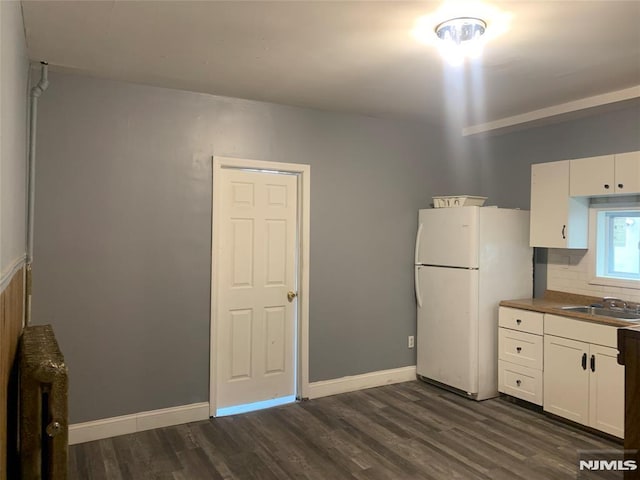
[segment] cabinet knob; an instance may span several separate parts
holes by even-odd
[[[618,188],[622,189],[624,186],[621,182],[619,185],[618,183]]]
[[[516,380],[517,387],[518,386],[522,385],[521,384],[521,380],[520,379]]]
[[[516,349],[517,353],[521,353],[522,347],[516,347]]]
[[[609,184],[604,184],[604,188],[607,189],[611,188],[610,187]]]
[[[516,319],[516,322],[519,326],[522,322],[522,320],[520,319]]]

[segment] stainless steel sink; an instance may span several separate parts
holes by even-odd
[[[628,311],[616,310],[601,307],[583,306],[566,306],[560,308],[563,310],[602,316],[633,322],[640,322],[640,313]]]

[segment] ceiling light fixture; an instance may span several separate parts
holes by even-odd
[[[436,26],[435,30],[436,34],[440,40],[439,50],[443,57],[452,65],[461,65],[465,58],[478,58],[482,52],[482,47],[483,43],[481,38],[487,28],[485,21],[478,18],[470,17],[456,17],[441,23]]]
[[[465,58],[479,57],[482,53],[484,46],[510,30],[510,25],[513,15],[479,0],[444,0],[440,8],[428,15],[418,18],[414,24],[412,32],[413,36],[424,44],[436,47],[448,64],[458,65],[464,63]]]
[[[435,28],[435,32],[437,36],[441,41],[439,46],[442,56],[452,65],[461,65],[465,58],[478,58],[482,52],[482,42],[481,37],[485,32],[487,28],[486,22],[482,19],[471,17],[458,17],[450,19],[439,24]]]
[[[460,45],[464,43],[477,41],[485,32],[486,28],[486,24],[483,20],[476,18],[464,17],[460,17],[445,21],[436,26],[435,31],[438,37],[442,40]]]

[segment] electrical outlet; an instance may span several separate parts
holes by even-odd
[[[408,348],[414,348],[414,336],[408,336]]]

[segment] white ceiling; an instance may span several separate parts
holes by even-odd
[[[548,107],[626,89],[626,96],[640,96],[627,90],[640,85],[640,1],[564,1],[497,1],[490,4],[511,15],[510,30],[486,46],[480,66],[454,69],[445,65],[433,46],[418,42],[411,32],[417,19],[438,10],[442,2],[360,1],[297,1],[279,2],[211,1],[207,2],[167,1],[66,1],[22,2],[29,55],[32,60],[45,60],[57,68],[102,77],[241,98],[368,115],[423,119],[442,124],[454,111],[465,112],[462,125],[482,124]],[[605,97],[619,101],[616,94]]]

